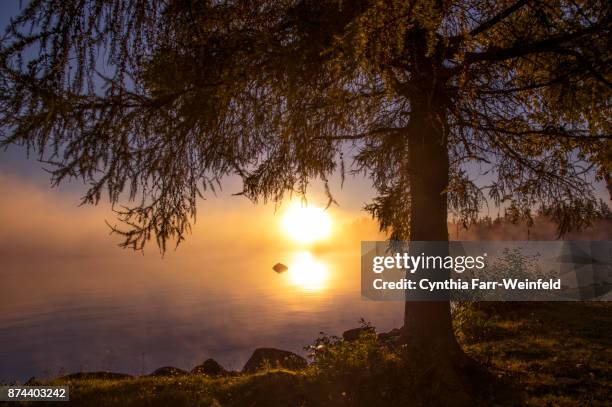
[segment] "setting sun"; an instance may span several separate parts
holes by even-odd
[[[321,208],[312,206],[303,206],[298,203],[293,203],[286,211],[282,219],[282,225],[285,232],[294,240],[301,243],[311,243],[329,237],[331,230],[331,219],[327,212]]]

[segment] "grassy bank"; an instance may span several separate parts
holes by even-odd
[[[364,405],[427,405],[463,403],[475,405],[606,405],[612,396],[612,303],[557,303],[549,304],[487,305],[463,308],[457,315],[457,330],[464,349],[487,368],[492,379],[467,396],[420,363],[417,355],[405,355],[382,346],[375,335],[363,335],[361,340],[349,343],[333,338],[324,338],[318,343],[320,352],[316,356],[317,363],[300,372],[271,369],[254,374],[217,377],[189,375],[174,377],[143,377],[112,380],[88,379],[55,379],[47,385],[70,385],[72,404],[76,405],[133,406],[225,406]]]
[[[565,406],[608,405],[612,399],[612,303],[566,303],[530,304],[511,310],[502,310],[497,317],[494,313],[476,312],[466,330],[461,334],[464,347],[471,355],[512,386],[521,394],[525,404],[543,406]]]

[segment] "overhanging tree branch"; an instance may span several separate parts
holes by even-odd
[[[496,15],[483,23],[469,32],[469,36],[475,36],[480,34],[486,31],[494,26],[512,14],[517,11],[530,2],[530,0],[519,0]]]
[[[468,66],[473,63],[484,62],[496,62],[536,53],[549,52],[554,52],[558,50],[560,45],[597,32],[605,27],[601,24],[594,25],[571,33],[557,35],[541,40],[530,43],[518,43],[511,47],[505,48],[491,47],[481,52],[470,52],[465,54],[465,62],[462,66]]]

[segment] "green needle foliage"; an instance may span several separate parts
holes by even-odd
[[[31,0],[7,28],[0,47],[0,124],[2,145],[21,144],[50,164],[55,184],[72,177],[82,178],[90,187],[82,202],[96,204],[106,192],[114,205],[127,196],[133,205],[116,210],[127,228],[114,229],[125,237],[124,246],[140,249],[153,237],[163,250],[170,239],[180,243],[195,217],[197,197],[220,186],[223,177],[237,173],[244,180],[244,195],[253,200],[280,200],[288,193],[305,194],[310,182],[327,181],[333,173],[357,172],[370,178],[379,196],[366,208],[395,239],[422,238],[411,234],[411,212],[415,181],[431,171],[448,175],[434,195],[465,222],[472,222],[488,201],[511,209],[523,218],[537,208],[558,221],[561,233],[586,225],[599,209],[591,181],[605,178],[612,172],[610,135],[611,55],[609,40],[612,11],[609,2],[576,0],[527,1],[322,0],[318,1],[60,0]],[[446,152],[448,163],[418,149],[418,145],[438,145]],[[473,180],[475,168],[487,174]]]

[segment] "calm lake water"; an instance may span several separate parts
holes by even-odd
[[[344,330],[357,326],[360,317],[372,322],[380,331],[401,325],[403,303],[378,303],[360,299],[359,246],[352,251],[313,253],[301,250],[243,255],[214,251],[200,255],[142,256],[117,249],[117,254],[95,257],[55,256],[21,256],[8,262],[0,270],[0,381],[27,380],[30,376],[51,377],[77,371],[107,370],[135,374],[147,374],[159,367],[169,365],[189,370],[210,356],[229,369],[240,369],[256,347],[276,347],[304,354],[303,347],[313,342],[321,331],[339,336]],[[280,261],[291,267],[287,273],[274,273],[271,266]]]

